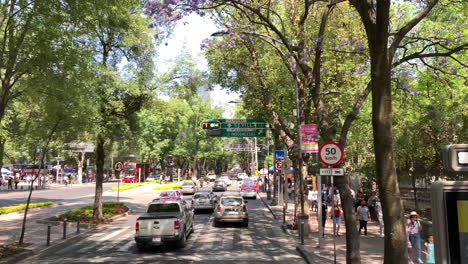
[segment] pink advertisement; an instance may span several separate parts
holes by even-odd
[[[318,126],[314,124],[310,124],[312,125],[300,125],[301,141],[302,151],[305,152],[309,153],[314,152],[318,152],[318,145],[319,137]]]

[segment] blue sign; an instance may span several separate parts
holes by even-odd
[[[283,151],[275,151],[274,158],[276,160],[284,160],[285,158],[285,152]]]

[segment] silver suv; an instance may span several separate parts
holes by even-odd
[[[222,223],[227,222],[236,222],[241,223],[243,227],[247,227],[249,222],[247,206],[247,202],[238,194],[234,195],[224,195],[219,198],[217,202],[216,207],[214,211],[214,226],[217,227]]]

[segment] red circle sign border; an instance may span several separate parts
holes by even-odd
[[[318,151],[318,156],[320,161],[324,164],[328,166],[335,166],[339,164],[343,161],[344,157],[344,151],[342,147],[338,144],[335,142],[329,141],[331,142],[327,142],[321,145]],[[341,153],[340,159],[335,163],[329,163],[323,160],[320,153],[321,153],[322,148],[323,148],[328,145],[333,145],[337,146],[340,149]]]
[[[114,163],[114,170],[117,172],[119,172],[123,170],[124,164],[122,161],[118,161]],[[121,168],[122,167],[123,168],[119,170],[115,169],[115,168],[118,163],[122,164]]]

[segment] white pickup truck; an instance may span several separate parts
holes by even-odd
[[[135,237],[136,245],[139,250],[144,250],[146,246],[168,244],[174,244],[178,247],[182,248],[185,247],[187,237],[193,230],[193,223],[194,215],[193,210],[189,203],[182,199],[183,200],[156,200],[150,203],[145,214],[140,216],[136,221],[135,230],[136,230]]]

